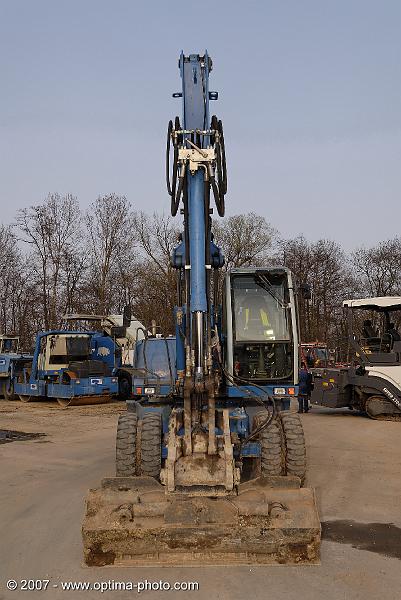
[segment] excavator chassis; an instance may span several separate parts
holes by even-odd
[[[239,485],[236,493],[225,497],[208,497],[200,495],[168,494],[165,487],[151,477],[120,477],[104,479],[99,489],[90,490],[86,503],[86,513],[82,529],[85,562],[88,566],[177,565],[286,564],[319,563],[320,547],[320,523],[316,506],[314,490],[300,487],[300,479],[294,476],[281,477],[259,477]]]

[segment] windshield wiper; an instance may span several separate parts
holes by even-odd
[[[280,298],[276,296],[272,289],[272,287],[266,276],[258,274],[254,277],[255,282],[266,291],[270,294],[270,296],[278,302],[281,308],[285,309],[287,306]]]

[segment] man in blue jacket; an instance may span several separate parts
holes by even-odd
[[[298,398],[299,408],[298,413],[307,413],[309,410],[309,399],[311,392],[313,388],[313,379],[311,373],[308,372],[305,362],[301,362],[301,368],[299,374],[299,391]]]

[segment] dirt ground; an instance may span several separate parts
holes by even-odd
[[[303,419],[308,448],[309,472],[307,484],[316,488],[324,536],[320,566],[164,568],[88,568],[83,566],[80,529],[87,488],[98,486],[102,477],[113,475],[115,430],[118,416],[125,408],[123,403],[61,410],[55,403],[28,404],[0,401],[0,429],[47,434],[36,439],[0,444],[0,600],[19,599],[28,595],[24,590],[7,591],[6,580],[15,579],[20,587],[22,579],[50,579],[48,590],[32,592],[34,597],[54,599],[65,597],[91,599],[105,597],[119,599],[143,595],[147,598],[175,598],[276,600],[343,600],[365,599],[398,600],[401,596],[401,423],[371,421],[346,410],[340,411],[315,407]],[[145,582],[199,582],[199,591],[106,591],[62,591],[61,581],[95,582],[122,581]]]

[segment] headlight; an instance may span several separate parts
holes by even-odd
[[[144,390],[145,395],[151,395],[155,394],[155,388],[153,387],[145,387]]]
[[[286,389],[282,387],[278,387],[273,389],[273,394],[276,395],[285,395],[286,393]]]

